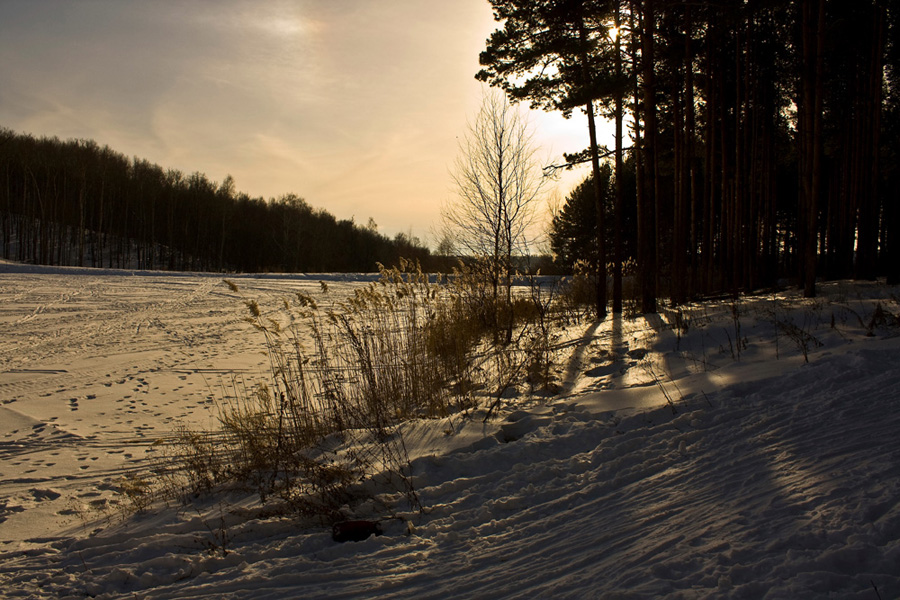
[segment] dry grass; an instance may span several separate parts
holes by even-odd
[[[554,326],[566,319],[559,289],[544,289],[532,280],[527,294],[519,293],[510,302],[494,292],[487,265],[461,265],[449,278],[432,280],[413,263],[403,263],[399,269],[382,269],[379,281],[356,291],[353,296],[328,308],[320,308],[312,297],[300,293],[273,307],[263,307],[254,299],[245,297],[236,283],[226,282],[242,298],[247,309],[246,320],[265,337],[269,361],[269,378],[252,385],[233,382],[233,401],[220,403],[218,427],[212,431],[180,430],[169,454],[178,467],[159,470],[155,485],[185,496],[234,487],[256,491],[263,503],[276,498],[294,511],[338,519],[338,509],[360,497],[362,481],[377,481],[404,495],[412,507],[421,508],[410,478],[409,458],[399,425],[406,420],[464,414],[480,407],[487,408],[486,420],[509,389],[523,383],[532,389],[552,387]],[[130,503],[143,508],[150,486],[128,486]]]

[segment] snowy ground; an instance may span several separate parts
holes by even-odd
[[[421,515],[389,493],[352,508],[356,517],[382,520],[385,534],[362,542],[334,543],[328,531],[291,515],[254,513],[251,497],[221,498],[125,518],[109,507],[125,474],[139,471],[156,458],[155,440],[168,436],[178,423],[211,424],[217,391],[234,376],[251,379],[266,368],[260,339],[242,320],[243,306],[218,277],[33,268],[0,263],[0,590],[5,597],[287,598],[899,598],[900,590],[900,342],[898,290],[872,284],[823,284],[821,300],[804,301],[791,294],[713,303],[653,319],[609,320],[598,326],[584,325],[568,346],[560,396],[550,399],[510,398],[499,417],[483,426],[480,419],[408,423],[405,438],[413,459],[414,481],[426,509]],[[293,289],[322,294],[317,278],[243,278],[238,282],[249,295],[273,299]],[[331,280],[329,294],[347,293],[353,282]]]

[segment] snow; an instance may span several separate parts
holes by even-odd
[[[664,311],[660,318],[612,319],[569,332],[560,395],[550,398],[520,394],[504,401],[498,417],[482,424],[481,415],[405,423],[403,431],[424,513],[413,510],[401,497],[372,483],[373,498],[347,510],[353,518],[380,520],[385,534],[361,542],[335,543],[329,528],[292,514],[260,511],[255,497],[237,492],[127,515],[113,508],[121,481],[158,458],[158,444],[180,423],[212,425],[216,400],[235,378],[251,380],[267,370],[262,341],[244,321],[241,301],[217,276],[49,268],[0,263],[0,590],[8,598],[661,598],[896,598],[900,596],[900,365],[899,290],[881,285],[844,282],[822,284],[820,299],[806,301],[789,292]],[[367,277],[242,277],[237,283],[262,304],[298,289],[311,294],[346,294]]]

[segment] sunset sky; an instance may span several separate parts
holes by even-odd
[[[409,232],[429,241],[440,222],[440,204],[454,198],[449,173],[457,152],[457,142],[480,103],[481,85],[474,78],[485,39],[496,27],[488,0],[159,0],[151,2],[116,0],[0,0],[0,126],[36,136],[92,139],[119,152],[189,173],[198,170],[217,182],[232,174],[240,191],[268,198],[292,192],[342,218],[354,217],[362,225],[372,216],[383,233]],[[586,119],[580,114],[567,121],[557,114],[531,113],[542,157],[557,162],[563,153],[587,147]],[[563,198],[584,175],[584,171],[565,175],[548,190]]]

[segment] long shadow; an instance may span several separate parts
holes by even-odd
[[[620,314],[614,314],[607,320],[594,322],[588,330],[578,339],[568,343],[565,345],[574,345],[575,349],[572,354],[567,365],[561,391],[563,395],[568,394],[572,392],[578,379],[578,371],[585,368],[583,362],[585,352],[590,343],[598,337],[598,330],[606,323],[610,323],[609,352],[619,360],[626,354],[628,346],[624,336],[624,317]]]
[[[612,315],[611,326],[611,349],[617,356],[621,356],[624,352],[623,318],[621,313],[615,313]]]
[[[561,394],[564,395],[571,393],[577,380],[578,371],[582,369],[582,363],[585,352],[590,343],[595,339],[595,335],[602,323],[601,321],[596,321],[586,330],[582,337],[574,341],[576,347],[571,356],[567,365],[562,384]]]

